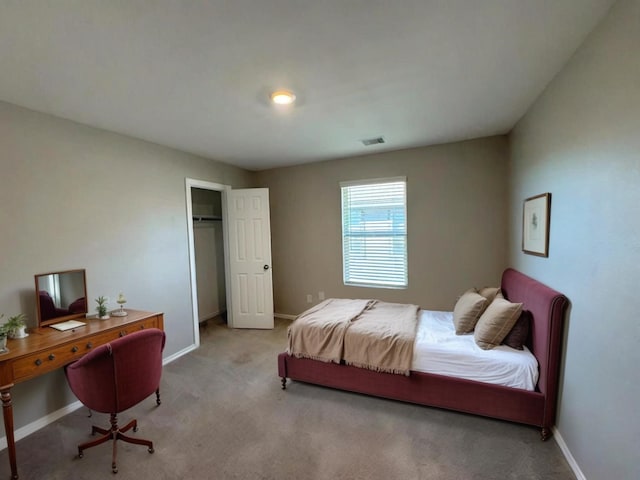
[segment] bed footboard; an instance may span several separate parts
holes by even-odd
[[[279,375],[286,383],[286,378],[307,383],[423,405],[448,409],[542,427],[545,397],[540,393],[421,372],[413,372],[408,376],[377,372],[355,367],[292,357],[283,352],[279,356],[279,364],[284,365],[284,369],[279,369]]]

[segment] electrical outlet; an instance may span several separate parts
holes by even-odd
[[[325,300],[325,293],[324,291],[320,291],[318,294],[318,299],[322,301],[323,300]]]
[[[307,294],[306,297],[307,303],[312,303],[313,301],[312,295],[311,294]]]

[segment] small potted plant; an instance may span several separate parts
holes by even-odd
[[[107,298],[103,296],[99,296],[95,301],[96,301],[97,305],[96,309],[98,313],[98,317],[101,319],[106,319],[110,318],[107,312],[107,305],[106,305],[108,300]]]
[[[26,315],[20,312],[20,314],[10,317],[5,325],[6,332],[10,338],[23,338],[27,336],[26,329]]]

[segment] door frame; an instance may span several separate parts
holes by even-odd
[[[227,326],[233,328],[233,323],[230,285],[229,268],[229,260],[228,253],[229,249],[228,236],[228,219],[226,213],[227,192],[231,190],[231,186],[212,182],[188,178],[185,179],[186,206],[187,214],[190,280],[192,311],[192,315],[194,334],[194,342],[196,347],[200,347],[199,320],[195,255],[195,248],[193,216],[191,188],[197,188],[207,190],[217,191],[221,193],[222,213],[223,239],[225,274],[225,291],[227,311]]]

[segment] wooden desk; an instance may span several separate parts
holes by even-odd
[[[12,479],[18,479],[14,432],[11,388],[16,384],[36,377],[62,367],[78,359],[93,349],[132,332],[146,328],[158,328],[163,330],[163,314],[126,309],[128,315],[124,317],[114,317],[104,320],[93,318],[79,319],[87,324],[75,329],[62,332],[49,327],[39,328],[29,332],[29,336],[22,339],[9,339],[7,343],[8,352],[0,355],[0,392]]]

